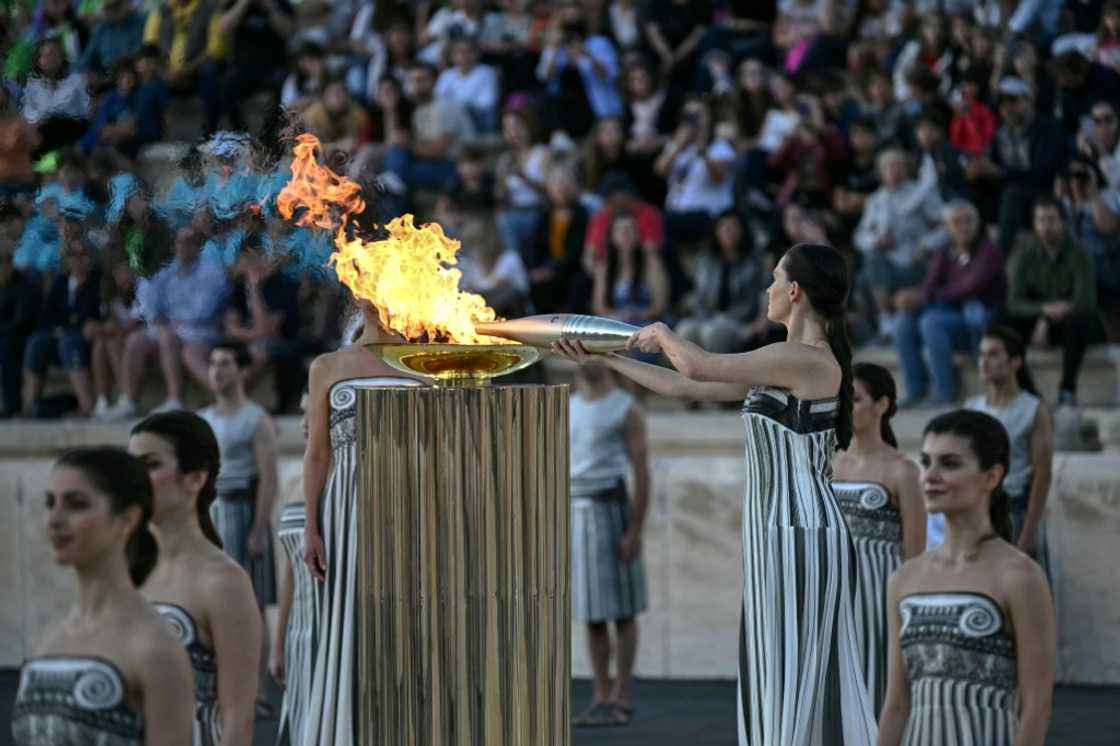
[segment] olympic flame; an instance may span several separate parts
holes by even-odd
[[[351,218],[365,209],[359,185],[318,162],[319,141],[308,133],[297,136],[291,179],[278,196],[277,207],[282,216],[301,225],[336,231],[335,250],[329,261],[340,279],[357,298],[369,300],[377,308],[383,327],[397,332],[410,341],[447,342],[463,344],[509,344],[509,341],[477,334],[473,324],[493,321],[497,317],[481,296],[459,290],[461,272],[456,267],[459,242],[446,236],[438,224],[415,226],[412,214],[392,219],[385,227],[389,237],[373,241],[348,236],[347,226]]]

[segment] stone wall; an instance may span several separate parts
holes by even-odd
[[[641,644],[636,668],[640,676],[671,678],[727,678],[735,676],[740,587],[740,526],[743,490],[742,433],[738,417],[728,414],[664,414],[651,417],[654,490],[643,552],[650,585],[650,609],[641,619]],[[1120,536],[1120,451],[1107,453],[1059,455],[1047,521],[1059,625],[1059,680],[1067,684],[1120,684],[1120,597],[1117,593],[1115,547]],[[0,566],[10,569],[0,581],[0,667],[16,666],[29,651],[37,631],[66,610],[73,598],[72,574],[53,565],[43,531],[43,493],[51,462],[49,454],[59,448],[80,443],[124,442],[127,431],[118,427],[35,425],[5,433],[0,439]],[[297,490],[300,468],[298,427],[294,419],[281,422],[284,451],[281,484]],[[582,628],[574,628],[572,642],[574,675],[589,675]],[[902,432],[903,443],[916,443],[916,433]]]

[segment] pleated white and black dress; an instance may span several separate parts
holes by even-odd
[[[987,595],[971,592],[937,592],[907,595],[899,602],[901,651],[911,691],[910,712],[902,740],[903,746],[1011,746],[1015,739],[1019,710],[1016,650],[1016,642],[997,602]]]
[[[887,671],[887,583],[890,576],[901,565],[901,511],[891,502],[889,490],[882,484],[872,481],[837,481],[831,484],[851,534],[858,563],[859,589],[855,612],[862,669],[875,713],[880,712],[885,695]]]
[[[357,641],[354,631],[361,622],[357,617],[357,481],[355,469],[357,458],[356,406],[358,389],[391,386],[422,385],[410,378],[371,377],[338,381],[329,390],[329,431],[332,456],[331,467],[320,508],[320,525],[328,564],[325,581],[321,589],[315,656],[304,738],[305,746],[353,746],[356,741],[356,724],[353,713],[357,681]]]
[[[782,388],[755,386],[749,393],[742,411],[746,429],[746,489],[743,519],[744,580],[739,662],[738,733],[740,746],[872,746],[876,737],[876,725],[860,664],[855,614],[857,562],[850,535],[831,486],[831,462],[835,447],[837,399],[799,400]]]
[[[195,683],[195,713],[193,733],[193,746],[218,746],[221,742],[221,730],[217,686],[217,659],[214,649],[200,638],[196,622],[187,610],[175,604],[158,602],[151,604],[170,625],[178,640],[185,648],[189,656]]]
[[[278,730],[278,745],[301,746],[305,741],[306,716],[311,690],[312,667],[315,660],[315,644],[319,613],[316,583],[304,560],[305,505],[301,502],[290,502],[282,508],[278,534],[279,542],[290,564],[293,580],[293,597],[286,630],[279,631],[284,635],[285,667],[285,686]]]

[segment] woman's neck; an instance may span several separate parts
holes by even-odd
[[[78,608],[80,617],[86,618],[99,616],[117,606],[121,595],[134,589],[121,551],[120,556],[108,558],[92,566],[82,568],[77,570],[79,603]]]
[[[959,564],[976,559],[985,542],[997,536],[992,526],[989,516],[984,508],[977,508],[963,513],[945,514],[946,536],[942,549],[942,556],[954,564]]]
[[[849,453],[858,454],[869,454],[884,450],[889,447],[883,439],[880,425],[876,424],[875,426],[853,431],[851,441],[848,450]]]
[[[393,335],[382,328],[379,317],[372,317],[367,314],[363,314],[363,331],[359,337],[354,343],[358,345],[371,344],[380,344],[395,341]]]
[[[828,336],[825,330],[825,323],[813,314],[802,312],[795,307],[787,325],[787,341],[800,343],[812,346],[828,345]]]
[[[187,547],[205,538],[199,525],[194,502],[188,504],[160,517],[151,523],[151,530],[156,539],[160,558],[170,560],[185,553]]]

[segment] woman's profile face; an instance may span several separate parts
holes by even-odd
[[[920,458],[921,474],[920,481],[927,512],[951,514],[974,510],[985,504],[990,493],[999,483],[999,467],[987,470],[981,469],[979,462],[968,440],[956,435],[931,433],[924,438]]]
[[[772,282],[767,289],[767,318],[777,323],[782,323],[788,318],[791,308],[789,293],[791,285],[785,266],[786,262],[784,257],[775,267],[772,274]]]
[[[726,255],[737,254],[740,248],[744,233],[742,223],[736,215],[726,215],[718,221],[715,227],[715,236],[722,253]]]
[[[153,519],[157,521],[170,510],[179,507],[186,501],[193,499],[184,488],[182,476],[179,471],[178,461],[171,443],[152,433],[141,432],[131,436],[128,445],[128,452],[142,461],[148,470],[154,492],[154,504]]]
[[[880,414],[877,410],[876,401],[871,395],[863,381],[856,377],[853,381],[853,429],[856,433],[879,427]]]
[[[127,519],[111,514],[111,500],[96,488],[81,469],[60,465],[52,470],[44,500],[45,508],[44,518],[46,534],[56,563],[65,566],[81,566],[93,563],[110,551],[121,548],[130,530]]]

